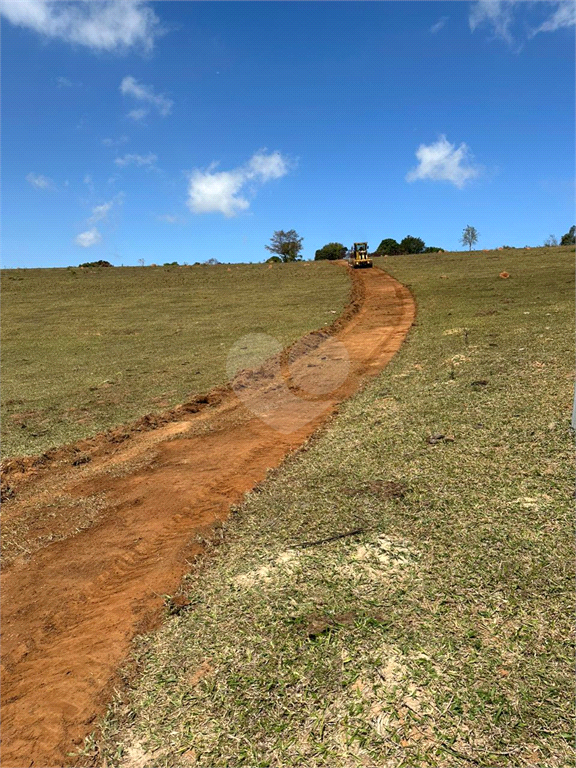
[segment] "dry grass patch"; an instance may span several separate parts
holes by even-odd
[[[3,456],[41,453],[47,449],[101,432],[150,412],[165,410],[226,381],[226,357],[233,344],[246,333],[268,333],[285,346],[311,330],[331,324],[347,302],[350,287],[345,271],[326,263],[274,265],[245,265],[197,267],[2,270],[2,376]]]
[[[569,428],[573,391],[573,248],[480,255],[448,254],[382,260],[393,275],[412,286],[419,308],[417,323],[404,347],[380,377],[346,405],[320,436],[291,458],[238,508],[218,534],[217,550],[183,584],[189,605],[152,636],[139,639],[124,692],[108,713],[101,737],[86,744],[85,759],[99,765],[184,766],[493,766],[573,766],[573,452],[573,434]],[[505,268],[513,276],[507,281],[497,276]]]

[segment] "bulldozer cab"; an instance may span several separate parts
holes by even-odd
[[[365,242],[357,242],[353,244],[351,261],[353,268],[366,267],[373,267],[372,260],[368,258],[368,244]]]

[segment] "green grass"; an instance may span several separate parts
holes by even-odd
[[[98,765],[299,766],[573,766],[573,479],[573,435],[570,429],[574,368],[573,309],[574,249],[549,249],[472,255],[452,254],[384,259],[378,262],[413,289],[419,308],[417,323],[404,347],[381,376],[348,403],[317,439],[291,458],[235,510],[202,568],[184,581],[191,605],[154,634],[138,640],[123,692],[108,713],[101,738],[87,740],[85,758]],[[360,528],[364,532],[305,549],[297,545]]]
[[[227,267],[4,270],[2,274],[3,456],[32,454],[97,433],[150,412],[162,410],[184,401],[188,395],[204,392],[226,380],[226,357],[232,345],[246,333],[262,332],[274,336],[285,346],[306,332],[332,322],[347,301],[350,283],[344,271],[326,263],[315,264],[234,266]]]

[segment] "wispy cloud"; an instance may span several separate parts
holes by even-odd
[[[92,215],[88,221],[92,223],[102,220],[106,218],[108,213],[113,205],[113,201],[111,201],[95,206],[92,210]]]
[[[172,224],[174,224],[178,222],[178,216],[169,214],[161,214],[163,215],[158,215],[156,216],[157,220]]]
[[[573,0],[564,0],[558,4],[553,14],[537,28],[532,32],[531,36],[543,32],[552,32],[562,28],[570,27],[576,25],[576,2]]]
[[[47,177],[40,174],[35,174],[30,172],[25,178],[31,185],[39,189],[46,189],[52,186],[53,183],[51,179]]]
[[[95,245],[101,242],[102,238],[101,233],[95,228],[91,228],[93,229],[83,232],[76,236],[75,240],[76,244],[84,248],[87,248]]]
[[[217,164],[213,163],[206,171],[196,169],[190,173],[187,205],[193,213],[221,213],[227,217],[232,217],[249,208],[250,203],[245,191],[249,183],[264,183],[281,177],[287,174],[290,168],[289,161],[278,152],[267,153],[265,149],[256,153],[245,165],[228,171],[215,171]]]
[[[73,87],[73,85],[72,81],[65,77],[60,76],[56,78],[56,81],[59,88],[66,87]]]
[[[117,139],[107,138],[102,139],[102,144],[109,147],[116,147],[121,145],[129,141],[129,137],[124,135]]]
[[[137,48],[149,51],[153,48],[156,36],[163,33],[159,20],[149,3],[139,0],[102,0],[98,2],[62,2],[58,0],[0,0],[0,13],[12,24],[30,29],[47,38],[59,39],[74,44],[84,45],[95,51],[104,50],[114,52]]]
[[[134,109],[128,112],[127,116],[136,121],[142,120],[149,112],[149,110],[142,108]]]
[[[143,101],[151,105],[158,110],[159,114],[163,116],[170,114],[174,102],[162,94],[156,94],[152,86],[147,86],[140,83],[132,76],[125,76],[120,85],[120,90],[122,94],[131,96],[138,100]],[[135,116],[130,113],[133,118]]]
[[[532,8],[545,9],[548,17],[539,25],[526,34],[530,38],[541,32],[552,32],[559,29],[576,25],[576,3],[572,0],[552,0],[544,2],[537,0],[530,2],[526,0],[477,0],[471,6],[469,16],[469,23],[472,33],[478,28],[484,26],[491,28],[495,37],[503,40],[512,46],[518,46],[518,35],[513,34],[512,28],[517,18],[519,9]],[[527,33],[522,32],[522,37]]]
[[[122,157],[119,157],[114,160],[115,164],[121,167],[125,167],[129,165],[135,165],[139,167],[146,167],[150,169],[156,169],[155,164],[157,160],[157,156],[150,152],[148,155],[144,156],[136,154],[127,154]]]
[[[448,181],[460,189],[471,179],[479,175],[479,168],[472,164],[470,151],[466,143],[461,143],[459,147],[449,142],[443,134],[437,141],[429,145],[420,145],[416,152],[416,156],[419,162],[418,166],[410,171],[405,177],[408,182],[427,179],[437,181]]]
[[[434,24],[430,27],[430,33],[435,34],[441,30],[445,25],[449,18],[448,16],[443,16]]]
[[[88,223],[97,223],[95,222],[106,220],[108,216],[108,214],[114,206],[121,206],[125,198],[124,192],[120,192],[115,195],[113,199],[99,205],[93,207],[91,216],[88,220]]]
[[[83,183],[89,188],[90,192],[94,192],[94,186],[92,177],[90,174],[86,174],[83,179]]]

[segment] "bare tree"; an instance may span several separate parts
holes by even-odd
[[[544,242],[544,246],[547,247],[553,247],[558,246],[558,242],[557,237],[551,234]]]
[[[464,245],[468,245],[470,251],[474,244],[478,241],[479,234],[475,228],[469,225],[464,228],[460,242]]]
[[[142,268],[145,264],[145,259],[141,258],[138,259],[138,263]]]

